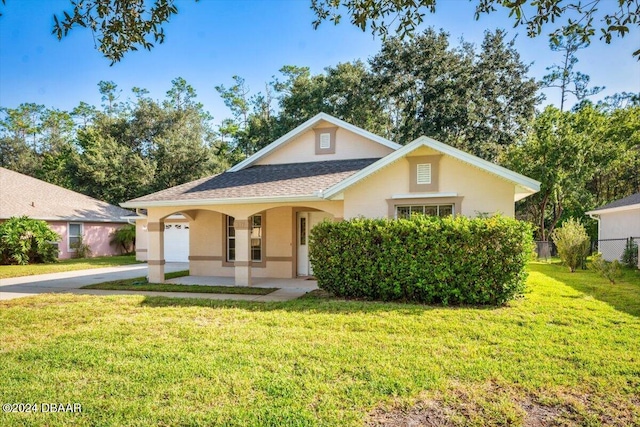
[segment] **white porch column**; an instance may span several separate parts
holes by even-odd
[[[238,286],[251,286],[251,260],[250,255],[251,233],[251,225],[249,219],[238,219],[236,218],[234,222],[235,234],[235,260],[234,264],[235,268],[235,284]]]
[[[164,222],[161,220],[157,222],[150,222],[147,224],[148,244],[147,262],[148,264],[148,279],[150,283],[164,283],[164,266],[165,262],[164,255]]]

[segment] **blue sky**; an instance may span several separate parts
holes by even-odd
[[[243,76],[252,91],[260,91],[283,65],[309,66],[314,73],[320,73],[324,67],[358,59],[365,60],[379,51],[381,40],[354,27],[346,20],[337,26],[325,21],[317,31],[312,29],[313,13],[309,8],[310,0],[202,0],[198,3],[187,0],[178,0],[179,13],[165,28],[167,35],[165,43],[151,50],[129,53],[121,63],[113,65],[96,50],[90,31],[77,29],[60,42],[51,33],[53,14],[70,9],[68,0],[7,0],[0,22],[0,107],[14,107],[24,102],[34,102],[61,109],[73,109],[81,100],[97,106],[101,103],[97,85],[100,80],[114,81],[123,90],[122,98],[130,97],[130,89],[135,86],[148,89],[152,98],[163,98],[173,78],[182,77],[196,89],[199,99],[217,122],[230,115],[214,88],[218,84],[230,85],[233,74]],[[437,13],[426,17],[425,27],[431,25],[449,32],[454,43],[461,37],[480,45],[484,31],[503,27],[512,37],[517,35],[516,46],[525,62],[533,64],[529,73],[538,79],[546,73],[545,67],[560,61],[559,54],[550,51],[545,36],[530,40],[521,28],[514,29],[505,12],[482,16],[478,22],[474,20],[474,3],[463,0],[439,1]],[[630,54],[640,46],[640,33],[636,30],[622,39],[615,38],[610,46],[596,39],[588,49],[580,51],[578,69],[591,76],[592,84],[607,87],[596,99],[622,91],[640,92],[640,64]],[[546,90],[547,103],[559,104],[558,90]]]

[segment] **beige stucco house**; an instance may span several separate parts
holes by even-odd
[[[501,213],[514,217],[514,202],[539,191],[539,182],[429,138],[421,137],[404,146],[400,145],[328,115],[320,113],[222,174],[201,179],[128,201],[121,206],[146,211],[146,220],[138,220],[140,232],[146,228],[148,240],[137,239],[141,257],[146,256],[149,266],[149,281],[158,283],[164,280],[165,246],[171,243],[163,237],[168,223],[179,214],[186,218],[180,228],[188,231],[188,255],[190,274],[198,276],[232,276],[238,285],[250,285],[252,277],[289,278],[313,274],[308,255],[309,229],[323,220],[337,221],[357,217],[401,217],[416,212],[445,216]]]

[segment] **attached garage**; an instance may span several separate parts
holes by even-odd
[[[165,262],[188,262],[189,252],[189,223],[185,221],[183,222],[165,222],[164,241]]]
[[[170,216],[165,220],[164,227],[164,249],[166,262],[188,262],[189,252],[189,234],[190,228],[189,221],[182,215],[176,214]],[[147,221],[146,216],[129,217],[129,219],[136,219],[136,259],[140,261],[147,261],[147,249],[148,245],[147,226]]]

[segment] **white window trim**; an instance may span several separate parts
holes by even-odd
[[[398,208],[407,207],[436,207],[438,212],[437,216],[441,216],[439,215],[440,207],[443,206],[451,206],[451,216],[454,217],[456,216],[455,207],[455,203],[441,203],[437,204],[406,204],[396,205],[395,208],[395,213],[394,218],[398,220]]]
[[[250,262],[254,262],[258,263],[262,262],[264,257],[263,253],[264,249],[264,218],[262,214],[256,214],[251,216],[249,220],[250,221],[251,233],[253,229],[253,221],[254,217],[259,216],[261,217],[261,223],[260,228],[261,230],[259,240],[260,238],[260,259],[251,259]],[[230,247],[229,243],[232,238],[235,242],[236,237],[234,231],[234,236],[229,236],[229,223],[232,217],[233,216],[226,216],[225,232],[226,234],[226,262],[231,263],[235,262],[235,256],[233,260],[230,259],[229,252]],[[250,252],[250,258],[252,258],[251,243],[251,235],[249,240]],[[235,246],[234,250],[237,250],[237,246]]]
[[[83,223],[73,222],[69,222],[67,225],[67,252],[72,252],[70,253],[76,252],[76,249],[71,248],[71,237],[78,237],[82,238],[84,231]],[[79,225],[80,230],[80,234],[77,236],[72,236],[71,233],[71,225]]]

